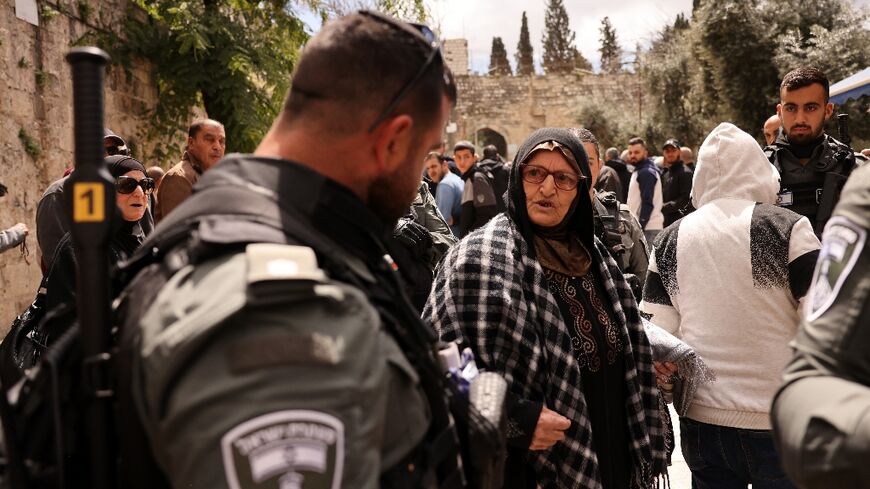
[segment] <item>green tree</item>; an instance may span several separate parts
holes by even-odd
[[[651,109],[649,118],[657,132],[667,137],[677,136],[689,144],[693,144],[703,139],[703,132],[709,125],[705,117],[706,106],[696,104],[704,98],[698,96],[702,84],[698,83],[699,77],[694,61],[696,57],[690,32],[663,31],[644,56],[643,80],[647,95],[647,106]]]
[[[165,162],[177,157],[178,140],[170,141],[179,129],[186,127],[192,117],[191,108],[197,106],[204,108],[208,116],[223,123],[226,129],[228,151],[252,151],[265,133],[280,109],[282,100],[289,87],[290,75],[298,57],[299,49],[308,38],[303,25],[289,4],[280,1],[266,2],[239,0],[228,2],[213,0],[178,2],[167,0],[135,0],[135,5],[144,9],[147,19],[139,20],[139,16],[128,15],[124,41],[111,37],[103,42],[115,60],[128,65],[136,58],[150,61],[158,87],[158,102],[151,115],[152,124],[144,139],[158,143],[154,154],[148,156]]]
[[[601,45],[599,49],[600,55],[600,65],[602,73],[617,73],[621,71],[621,48],[618,43],[616,31],[612,26],[608,16],[602,19],[600,30],[601,37],[600,38]]]
[[[421,23],[428,23],[430,19],[430,14],[423,0],[302,0],[310,7],[321,14],[324,20],[349,14],[362,9],[375,10],[406,21]]]
[[[543,66],[546,73],[571,73],[575,68],[590,69],[591,65],[579,52],[574,45],[576,34],[571,30],[568,15],[562,0],[548,0],[545,16],[545,31],[543,37]]]
[[[776,68],[772,62],[775,52],[775,46],[767,33],[769,29],[764,19],[760,17],[754,0],[722,0],[718,2],[704,2],[698,12],[697,29],[700,57],[708,63],[713,73],[714,85],[706,87],[707,93],[714,91],[718,94],[720,102],[717,113],[720,119],[730,121],[747,131],[755,132],[770,114],[770,108],[775,96],[779,80]]]
[[[380,11],[391,15],[397,18],[412,22],[427,23],[429,18],[429,13],[423,1],[424,0],[375,0],[375,8]]]
[[[677,16],[673,25],[673,29],[676,31],[688,29],[690,26],[690,22],[681,12]]]
[[[501,76],[506,75],[512,75],[512,71],[508,59],[506,50],[502,40],[500,37],[494,37],[492,42],[490,62],[488,73],[491,75]]]
[[[521,31],[517,47],[517,51],[515,57],[517,67],[516,70],[517,75],[533,75],[535,71],[534,67],[533,52],[533,48],[530,41],[526,12],[523,12],[522,17]]]
[[[573,65],[575,69],[583,70],[592,72],[594,68],[590,61],[583,56],[576,47],[572,47]]]

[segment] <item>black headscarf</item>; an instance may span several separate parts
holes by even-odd
[[[121,155],[113,155],[105,158],[105,163],[110,174],[115,178],[122,176],[128,172],[136,170],[140,171],[144,174],[146,171],[144,165],[137,160],[129,156]]]
[[[532,133],[522,144],[518,150],[510,173],[508,189],[508,215],[516,224],[529,247],[530,252],[535,253],[540,247],[540,237],[551,242],[553,238],[568,241],[576,238],[586,250],[592,249],[594,241],[592,205],[589,195],[589,178],[582,180],[578,186],[575,200],[564,220],[555,229],[539,228],[532,223],[527,213],[525,192],[521,175],[521,163],[525,161],[539,144],[549,141],[555,141],[571,151],[581,174],[588,177],[590,173],[587,155],[579,139],[566,129],[558,128],[543,128]]]
[[[143,237],[140,231],[141,227],[137,226],[141,220],[137,221],[127,221],[122,218],[117,221],[114,226],[115,231],[113,235],[113,245],[117,247],[128,256],[132,254],[142,241]],[[131,171],[137,170],[145,174],[146,170],[144,166],[137,160],[129,156],[121,155],[113,155],[105,158],[105,163],[110,174],[115,178],[122,176]]]

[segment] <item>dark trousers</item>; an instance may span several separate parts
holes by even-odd
[[[770,430],[750,430],[719,426],[699,422],[686,418],[681,418],[680,423],[681,449],[692,474],[692,489],[746,489],[750,483],[753,489],[792,489],[797,487],[788,480],[780,465]]]

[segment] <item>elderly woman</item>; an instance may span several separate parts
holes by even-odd
[[[105,162],[109,172],[115,180],[116,203],[122,218],[110,239],[109,248],[109,266],[115,266],[132,254],[145,238],[140,221],[145,216],[148,206],[149,196],[154,188],[154,181],[146,176],[144,166],[134,158],[122,155],[106,157]],[[50,311],[62,305],[75,305],[76,270],[76,258],[70,233],[66,233],[59,242],[54,256],[51,260],[47,274],[46,310]]]
[[[505,487],[588,488],[620,489],[652,487],[666,469],[667,452],[649,343],[643,331],[633,295],[618,268],[601,243],[594,238],[587,157],[579,140],[566,130],[549,128],[536,131],[521,145],[510,173],[508,210],[454,246],[445,258],[424,311],[424,318],[434,326],[445,341],[462,340],[472,348],[480,367],[502,374],[509,383],[508,428],[509,457],[506,464]]]

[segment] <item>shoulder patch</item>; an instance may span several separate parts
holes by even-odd
[[[324,273],[318,266],[316,256],[313,250],[309,247],[264,243],[247,244],[246,255],[248,263],[248,270],[247,277],[248,283],[277,280],[298,280],[321,281],[327,279]]]
[[[233,428],[221,438],[221,447],[226,478],[229,489],[312,489],[339,489],[341,484],[344,456],[344,425],[338,418],[322,412],[306,410],[286,410],[265,414],[249,420]]]
[[[823,236],[822,246],[816,266],[811,287],[807,296],[806,311],[808,321],[812,321],[820,316],[835,302],[842,286],[854,267],[865,246],[868,231],[842,216],[836,216],[830,220],[825,229]]]

